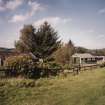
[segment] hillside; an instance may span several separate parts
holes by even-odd
[[[78,53],[90,53],[94,55],[101,56],[103,56],[101,55],[105,56],[105,48],[101,49],[89,49],[82,47],[75,47],[75,52]],[[6,53],[10,53],[15,52],[15,49],[13,48],[6,48],[0,47],[0,54]]]
[[[10,48],[12,49],[6,48],[4,48],[0,47],[0,57],[4,57],[2,58],[7,57],[8,57],[8,56],[17,54],[18,53],[14,50],[16,49]]]
[[[68,75],[68,78],[58,77],[47,79],[40,79],[36,81],[34,80],[30,80],[14,79],[4,80],[0,81],[0,105],[105,105],[105,68],[101,69],[99,69],[91,71],[86,71],[79,74],[81,75],[74,76]]]
[[[101,56],[105,56],[105,48],[99,49],[89,49],[82,47],[75,47],[75,52],[78,53],[91,53],[92,55]]]
[[[15,49],[11,48],[6,48],[0,47],[0,52],[11,52]]]

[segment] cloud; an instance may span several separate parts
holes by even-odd
[[[38,27],[40,25],[46,21],[50,24],[54,26],[57,26],[61,24],[65,24],[71,21],[72,19],[71,18],[67,18],[55,17],[46,17],[48,18],[44,18],[34,22],[34,25]]]
[[[0,6],[0,11],[4,11],[5,9],[4,8]]]
[[[7,0],[5,3],[4,0],[0,0],[0,11],[10,10],[14,10],[20,6],[23,2],[23,0]]]
[[[105,39],[105,35],[103,34],[97,36],[99,37],[97,38],[101,39]]]
[[[35,2],[29,1],[28,4],[30,6],[30,10],[25,14],[16,14],[8,21],[13,22],[21,22],[26,20],[33,16],[37,11],[40,11],[45,9],[41,4],[34,1]]]
[[[101,9],[97,12],[100,14],[104,14],[105,12],[105,8]]]
[[[33,16],[35,12],[39,11],[40,10],[44,10],[45,8],[40,4],[36,2],[29,1],[28,4],[30,7],[31,5],[31,9],[28,14],[31,16]]]
[[[11,22],[18,22],[23,21],[27,19],[27,16],[21,15],[14,15],[10,21]]]

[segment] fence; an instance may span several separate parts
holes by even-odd
[[[91,65],[83,65],[75,67],[72,68],[72,72],[74,75],[78,75],[81,71],[91,70],[95,69],[99,67],[99,65],[95,64]]]
[[[78,75],[81,71],[92,70],[100,66],[97,65],[95,64],[93,65],[80,65],[82,66],[78,65],[77,65],[71,68],[67,69],[59,69],[61,68],[57,69],[53,69],[49,68],[50,69],[46,68],[48,69],[41,69],[41,68],[36,70],[32,70],[35,72],[33,72],[33,76],[36,76],[37,78],[42,77],[57,76],[55,75],[64,74],[66,76],[68,74]],[[11,76],[9,72],[8,71],[10,70],[2,69],[0,71],[0,78],[5,78],[12,77],[12,74]],[[15,70],[11,70],[9,71],[13,71]]]

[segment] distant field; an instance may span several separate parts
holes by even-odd
[[[32,80],[11,79],[7,81],[4,80],[0,81],[0,105],[105,105],[105,68],[101,69],[98,69],[90,71],[85,71],[76,76],[74,76],[68,75],[67,78],[59,77],[52,78],[48,79],[40,79],[36,81]],[[26,84],[28,85],[25,85]]]

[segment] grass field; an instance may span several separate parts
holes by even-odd
[[[8,81],[4,80],[0,81],[0,105],[105,105],[105,68],[101,69],[97,69],[92,71],[87,71],[83,72],[76,76],[71,76],[69,75],[65,78],[61,77],[57,77],[48,79],[40,79],[36,81],[32,80],[13,79],[9,79]],[[29,85],[24,86],[25,82]]]

